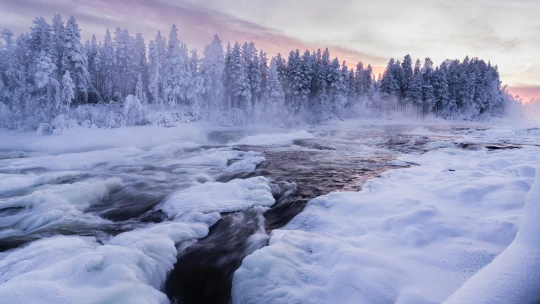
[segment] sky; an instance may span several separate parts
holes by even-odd
[[[66,20],[71,14],[76,17],[85,40],[95,33],[98,39],[102,39],[107,28],[113,30],[117,27],[126,28],[133,34],[141,32],[147,42],[155,37],[158,30],[167,35],[172,24],[177,24],[180,40],[201,51],[217,33],[224,42],[240,42],[251,41],[270,55],[286,54],[293,49],[313,49],[329,47],[332,57],[337,56],[352,66],[361,60],[365,65],[372,64],[376,73],[381,73],[390,58],[402,59],[408,53],[414,58],[430,57],[437,65],[447,59],[462,59],[466,56],[477,57],[498,65],[503,83],[510,88],[511,93],[518,95],[526,101],[532,98],[540,98],[540,0],[377,0],[148,0],[0,0],[0,28],[9,28],[16,34],[28,32],[34,18],[41,16],[49,20],[59,12]]]

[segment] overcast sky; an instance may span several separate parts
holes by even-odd
[[[43,16],[50,21],[55,13],[61,13],[66,21],[70,14],[76,16],[85,40],[95,33],[101,40],[107,27],[113,30],[118,26],[129,29],[132,34],[141,32],[147,42],[160,30],[167,35],[173,22],[178,26],[180,39],[190,46],[200,49],[210,42],[214,34],[218,34],[224,41],[252,41],[273,56],[278,52],[287,53],[292,49],[310,49],[329,47],[332,55],[352,63],[360,61],[373,64],[376,72],[381,72],[390,57],[401,59],[406,53],[415,58],[431,57],[437,65],[446,59],[462,59],[467,55],[480,58],[498,65],[504,83],[510,85],[512,92],[527,98],[540,97],[540,0],[380,0],[376,1],[346,0],[115,0],[0,0],[0,28],[8,27],[17,34],[29,30],[33,18]]]

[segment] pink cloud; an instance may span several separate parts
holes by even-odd
[[[540,85],[532,85],[528,86],[515,86],[509,87],[509,90],[512,95],[519,95],[519,96],[524,102],[528,102],[532,99],[540,99]]]
[[[359,61],[374,65],[376,71],[382,70],[388,59],[358,51],[336,46],[314,45],[306,43],[298,39],[290,37],[275,29],[264,27],[257,24],[236,18],[223,12],[182,1],[176,1],[169,3],[162,1],[140,0],[122,0],[110,1],[104,0],[80,1],[51,0],[46,2],[33,0],[7,0],[0,5],[0,10],[28,17],[28,22],[26,26],[16,25],[15,31],[28,31],[33,17],[42,16],[50,20],[57,13],[61,13],[65,20],[72,14],[76,17],[82,31],[83,39],[89,39],[93,33],[101,40],[107,28],[114,32],[115,27],[127,28],[132,34],[141,32],[147,42],[154,38],[159,29],[166,38],[172,24],[176,24],[179,30],[179,38],[188,44],[189,48],[197,48],[201,51],[211,40],[217,33],[224,42],[254,42],[258,48],[263,50],[271,56],[281,53],[286,57],[291,50],[299,48],[301,51],[329,47],[332,57],[337,57],[347,62],[350,66],[354,65]],[[9,23],[5,25],[0,22],[0,26],[10,27]]]

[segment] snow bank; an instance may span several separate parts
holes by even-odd
[[[205,237],[208,233],[208,227],[212,225],[220,218],[219,214],[208,214],[192,213],[176,222],[167,222],[121,234],[101,245],[91,238],[58,236],[40,240],[32,243],[25,247],[11,251],[0,260],[0,297],[3,303],[125,303],[169,303],[166,295],[159,291],[164,283],[168,271],[172,270],[177,254],[176,244],[184,240]]]
[[[294,140],[303,139],[311,139],[315,138],[313,134],[311,134],[306,131],[299,131],[292,133],[284,133],[264,134],[260,134],[256,135],[248,136],[234,143],[234,145],[249,145],[258,146],[281,145],[292,145]]]
[[[399,158],[403,162],[421,164],[415,167],[388,171],[378,179],[369,180],[358,193],[333,193],[311,200],[304,211],[294,218],[285,228],[272,231],[269,245],[246,257],[234,276],[232,293],[233,303],[441,303],[470,277],[489,263],[512,242],[517,232],[526,196],[533,182],[535,167],[540,164],[540,149],[532,147],[509,151],[464,151],[450,146],[421,155],[409,155]],[[535,241],[529,252],[522,254],[524,266],[537,256]],[[537,283],[537,268],[530,272],[517,272],[529,275],[519,282]],[[484,301],[462,301],[460,297],[455,303],[475,303]],[[520,285],[509,283],[515,290],[512,295],[520,290]],[[513,265],[522,263],[516,259]]]
[[[155,208],[161,208],[171,219],[189,211],[197,211],[205,213],[214,212],[230,212],[242,210],[254,206],[272,206],[275,202],[269,182],[265,177],[255,177],[247,179],[239,179],[233,180],[227,183],[209,182],[191,187],[177,192],[166,198],[164,203]]]
[[[450,297],[444,302],[449,304],[456,303],[502,303],[538,303],[540,299],[540,240],[539,236],[540,232],[540,166],[536,170],[536,179],[527,197],[527,202],[520,229],[514,241],[491,263],[473,276]]]

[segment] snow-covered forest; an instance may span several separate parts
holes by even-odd
[[[313,123],[332,118],[355,117],[366,111],[375,115],[393,111],[403,112],[407,115],[420,117],[431,114],[450,119],[456,118],[473,119],[505,115],[507,104],[512,98],[501,84],[497,67],[480,59],[467,57],[462,60],[446,60],[437,67],[430,58],[414,61],[408,54],[402,61],[390,59],[384,73],[376,78],[371,65],[360,63],[353,65],[332,57],[327,48],[302,52],[294,49],[286,56],[278,54],[273,58],[250,42],[224,45],[217,35],[201,54],[180,41],[177,27],[173,25],[167,37],[160,32],[147,44],[141,34],[132,35],[128,29],[107,30],[101,41],[94,34],[89,41],[82,42],[78,24],[73,16],[66,22],[57,14],[50,23],[42,17],[34,19],[30,32],[16,37],[8,28],[2,31],[0,42],[0,127],[23,129],[61,129],[73,124],[103,127],[113,127],[151,123],[167,125],[175,120],[189,121],[206,120],[214,124],[231,124],[240,125],[252,122],[265,123],[286,118]]]

